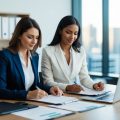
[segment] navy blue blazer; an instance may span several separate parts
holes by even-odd
[[[13,53],[9,50],[7,49],[3,49],[5,50],[0,51],[0,98],[7,99],[26,99],[26,98],[28,91],[25,90],[25,79],[23,70],[20,59],[18,53]],[[50,86],[46,86],[42,84],[41,83],[39,78],[38,67],[38,61],[39,57],[37,53],[34,53],[32,56],[31,61],[34,74],[34,82],[30,89],[31,90],[35,90],[37,86],[46,91],[47,92],[49,92]]]

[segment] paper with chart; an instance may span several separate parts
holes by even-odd
[[[83,95],[93,95],[94,96],[106,94],[110,92],[111,91],[109,91],[105,89],[101,91],[98,91],[84,87],[84,91],[81,91],[80,94]]]
[[[59,105],[60,104],[66,104],[71,102],[78,101],[78,99],[74,97],[62,96],[57,96],[50,95],[46,96],[40,99],[32,99],[30,100],[41,102],[53,104]]]
[[[47,107],[41,106],[39,106],[39,107],[27,110],[16,112],[13,114],[16,115],[30,119],[35,120],[46,120],[55,118],[64,116],[68,115],[73,114],[73,112],[59,109]]]
[[[58,105],[48,105],[51,107],[59,108],[60,109],[69,110],[75,112],[84,112],[90,110],[91,110],[105,106],[100,104],[94,103],[93,103],[82,101],[75,101],[77,102],[68,103],[70,104]]]
[[[82,86],[84,90],[85,91],[75,92],[68,92],[66,93],[77,94],[87,96],[96,96],[109,94],[111,91],[105,88],[105,89],[101,91],[97,91],[93,89],[92,89]]]

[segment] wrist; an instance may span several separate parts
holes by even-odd
[[[96,87],[96,85],[94,83],[93,88],[95,91],[96,89],[95,85]]]
[[[69,86],[67,85],[65,89],[65,91],[69,91]]]
[[[53,87],[54,86],[50,87],[49,92],[51,94]]]
[[[26,99],[29,100],[31,98],[30,93],[30,91],[29,91],[26,96]]]

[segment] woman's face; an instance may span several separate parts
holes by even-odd
[[[39,32],[38,29],[37,29],[33,27],[29,29],[20,36],[19,38],[21,42],[20,47],[20,49],[31,50],[32,50],[37,43],[38,41],[39,36]]]
[[[72,46],[73,42],[77,39],[78,35],[79,28],[78,27],[76,24],[72,24],[74,25],[70,25],[66,27],[61,31],[60,32],[61,38],[61,42],[60,43],[65,45],[68,46]]]

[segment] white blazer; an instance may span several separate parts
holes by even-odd
[[[83,47],[81,47],[80,52],[81,53],[76,52],[72,47],[72,52],[73,60],[72,58],[73,64],[73,68],[71,72],[71,76],[69,73],[68,75],[68,70],[66,66],[67,62],[64,59],[63,55],[61,51],[60,45],[59,44],[55,46],[48,46],[44,48],[43,48],[42,52],[42,56],[41,69],[42,75],[44,82],[44,84],[48,84],[52,86],[59,86],[64,92],[68,84],[73,84],[78,76],[79,76],[80,83],[89,88],[92,88],[94,83],[88,74],[86,59],[86,55]]]

